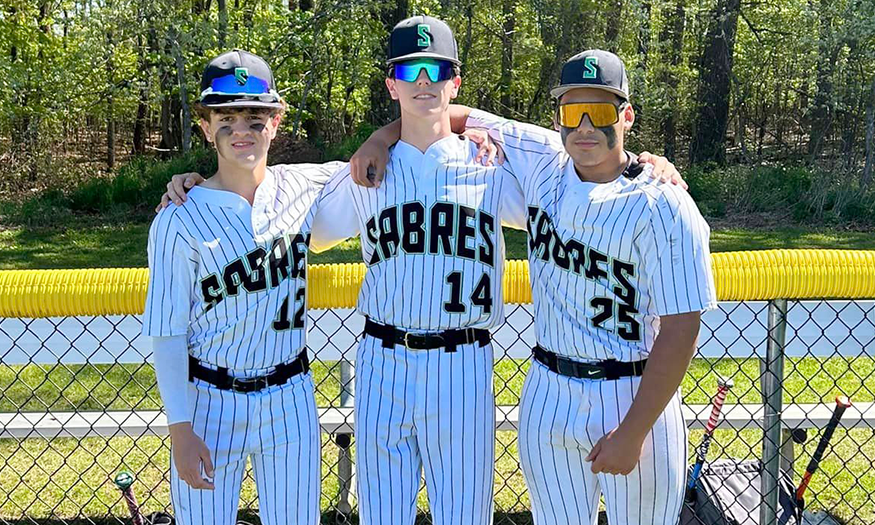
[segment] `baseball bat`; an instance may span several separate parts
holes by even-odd
[[[733,387],[733,383],[731,379],[718,378],[718,390],[716,396],[714,397],[712,411],[706,426],[704,436],[697,450],[697,458],[687,486],[686,497],[687,502],[692,502],[695,498],[695,487],[712,440],[713,433],[717,425],[722,408],[729,390]]]
[[[126,502],[132,518],[133,525],[144,525],[144,520],[140,512],[139,507],[131,487],[134,481],[134,477],[132,473],[125,471],[121,471],[114,479],[115,485],[121,490]]]
[[[797,504],[800,509],[804,506],[803,497],[812,476],[818,468],[821,460],[837,426],[846,409],[851,406],[851,401],[847,396],[836,396],[834,411],[821,437],[817,447],[808,465],[796,492],[796,496]]]

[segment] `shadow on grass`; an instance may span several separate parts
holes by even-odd
[[[5,525],[126,525],[130,523],[130,519],[117,517],[103,518],[86,518],[70,520],[48,519],[32,519],[26,518],[14,520],[6,520],[0,517],[0,521]],[[494,525],[533,525],[531,511],[524,512],[499,512],[494,515]],[[324,525],[359,525],[359,519],[357,514],[348,515],[332,511],[322,513],[320,523]],[[238,514],[238,524],[262,525],[256,511],[243,510]],[[428,514],[418,513],[416,518],[415,525],[431,525],[432,522]],[[606,512],[600,511],[597,525],[608,525]],[[825,513],[840,525],[847,525],[846,521],[830,513]]]
[[[0,517],[0,523],[7,525],[128,525],[131,520],[127,517],[87,517],[79,519],[66,520],[56,519],[33,519],[29,518],[7,519]],[[532,517],[530,512],[502,512],[494,514],[494,525],[533,525]],[[333,511],[322,513],[320,523],[324,525],[359,525],[359,520],[356,514],[346,515]],[[241,511],[238,516],[238,521],[245,522],[252,525],[262,525],[256,512],[250,511]],[[415,525],[430,525],[432,522],[428,514],[418,513]],[[603,525],[607,523],[605,513],[601,511],[598,524]]]

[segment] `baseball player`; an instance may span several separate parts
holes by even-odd
[[[367,267],[357,307],[366,318],[365,329],[357,351],[355,405],[357,483],[360,516],[362,524],[413,525],[416,514],[416,497],[423,474],[435,525],[483,524],[492,522],[494,459],[494,398],[492,382],[493,353],[488,329],[503,321],[501,270],[505,261],[501,219],[506,215],[524,217],[521,199],[507,200],[505,195],[521,194],[515,179],[477,161],[477,149],[468,138],[452,133],[448,107],[461,85],[456,41],[450,28],[441,20],[421,15],[397,23],[389,38],[387,89],[400,106],[400,139],[391,150],[383,184],[378,189],[355,186],[350,178],[325,190],[351,194],[355,213],[345,215],[349,232],[361,232],[362,255]],[[505,210],[511,204],[519,206],[515,213]]]
[[[521,399],[519,442],[521,464],[531,497],[536,524],[596,523],[600,493],[604,495],[609,521],[614,524],[676,525],[683,500],[687,442],[678,389],[695,349],[701,311],[717,307],[708,247],[709,229],[689,195],[679,187],[649,177],[650,168],[623,151],[624,136],[635,121],[623,62],[613,53],[593,49],[570,58],[563,67],[560,84],[550,92],[558,101],[555,120],[559,133],[504,120],[480,111],[470,111],[467,126],[487,128],[507,155],[503,167],[519,180],[525,195],[537,343]]]
[[[268,64],[253,54],[235,50],[213,59],[205,69],[197,109],[204,134],[218,151],[218,172],[189,193],[185,203],[162,210],[151,224],[148,249],[150,277],[142,334],[152,338],[157,379],[168,420],[172,445],[171,497],[179,524],[235,524],[240,488],[247,459],[251,459],[259,496],[261,521],[266,524],[314,524],[320,522],[320,442],[313,387],[306,348],[306,264],[308,249],[323,246],[323,239],[311,232],[323,200],[321,189],[343,163],[266,167],[268,149],[285,110]]]
[[[356,214],[347,217],[361,233],[362,254],[367,268],[357,308],[366,318],[365,331],[357,351],[355,406],[359,505],[362,524],[413,524],[419,483],[423,472],[435,524],[484,524],[492,522],[494,463],[494,399],[492,379],[493,353],[488,330],[503,322],[502,275],[504,256],[502,224],[523,229],[527,217],[519,183],[508,171],[477,163],[477,151],[467,138],[453,134],[449,106],[461,84],[456,42],[449,27],[438,19],[419,16],[402,21],[390,33],[387,88],[401,110],[401,138],[391,150],[383,184],[376,188],[346,185],[353,196]],[[325,192],[334,191],[330,182]]]

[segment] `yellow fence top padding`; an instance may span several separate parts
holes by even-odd
[[[875,299],[875,251],[829,250],[766,250],[759,251],[718,253],[711,257],[719,300],[820,299]],[[94,315],[138,314],[143,312],[148,279],[148,269],[94,269],[90,270],[24,270],[0,271],[0,317],[36,317]],[[310,308],[354,308],[366,266],[360,264],[311,265],[308,269],[308,295]],[[507,261],[504,282],[505,302],[510,303],[530,303],[531,299],[527,261]]]

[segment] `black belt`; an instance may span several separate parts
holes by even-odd
[[[555,354],[536,344],[532,351],[534,359],[544,365],[553,372],[566,376],[582,379],[597,379],[614,380],[624,377],[639,376],[643,374],[647,359],[633,362],[623,362],[615,360],[605,360],[594,363],[583,363]]]
[[[382,347],[387,348],[392,348],[396,345],[401,345],[411,349],[423,350],[428,349],[445,348],[447,352],[455,352],[456,346],[478,342],[481,346],[486,346],[491,340],[489,331],[484,329],[469,328],[465,329],[453,329],[431,334],[417,334],[398,329],[393,326],[379,324],[366,318],[364,333],[382,340]]]
[[[189,363],[189,381],[195,378],[205,381],[222,390],[229,390],[240,393],[249,393],[258,391],[268,387],[283,384],[296,375],[309,372],[309,361],[306,348],[293,361],[276,365],[273,371],[265,375],[253,377],[237,378],[230,376],[227,368],[212,369],[203,365],[195,358],[190,356]]]

